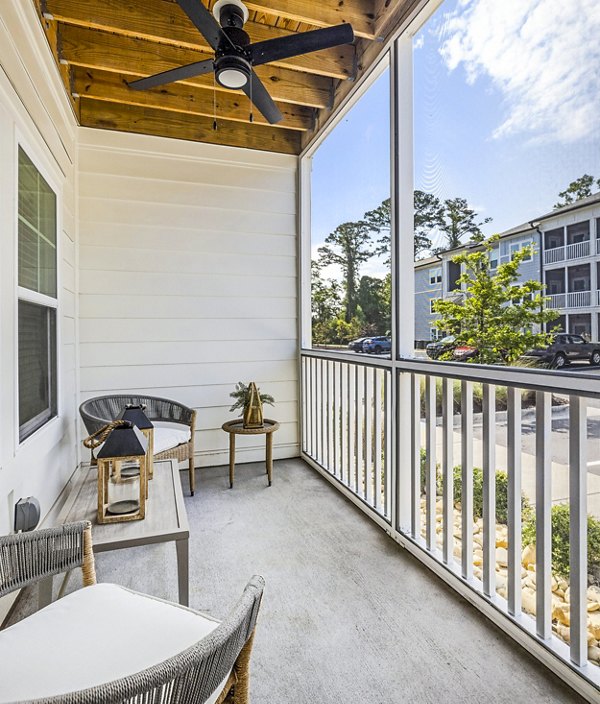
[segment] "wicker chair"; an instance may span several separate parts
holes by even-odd
[[[255,576],[251,579],[237,604],[224,621],[219,622],[190,609],[110,584],[96,584],[90,523],[81,522],[33,532],[0,537],[0,597],[43,578],[79,566],[83,568],[84,586],[0,633],[0,660],[3,674],[0,684],[0,702],[36,701],[51,704],[133,703],[164,704],[249,704],[249,663],[256,620],[264,586],[263,578]]]
[[[155,397],[124,394],[95,397],[83,402],[80,406],[79,411],[87,431],[90,435],[117,418],[127,404],[144,404],[146,408],[145,412],[150,421],[154,423],[161,422],[175,423],[187,426],[190,430],[190,439],[176,446],[155,454],[154,458],[158,460],[165,459],[175,459],[179,461],[189,460],[189,480],[192,497],[195,491],[194,448],[194,439],[196,415],[196,411],[172,400]]]

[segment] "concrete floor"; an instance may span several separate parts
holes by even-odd
[[[253,703],[318,704],[365,704],[544,703],[569,704],[583,701],[414,559],[301,460],[276,462],[273,486],[268,489],[263,464],[239,465],[234,490],[228,490],[226,467],[199,471],[196,496],[185,498],[191,529],[190,606],[222,618],[254,572],[265,576],[266,587],[253,654],[251,694]],[[98,580],[110,581],[173,600],[177,597],[175,549],[172,543],[97,555]],[[28,593],[21,600],[14,618],[22,617],[35,606],[35,593]],[[187,474],[180,474],[186,492]]]

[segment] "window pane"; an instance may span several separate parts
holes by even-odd
[[[55,357],[56,337],[56,319],[55,310],[19,300],[18,313],[19,416],[20,439],[27,437],[56,413],[56,361]]]
[[[38,290],[38,250],[39,240],[34,230],[25,221],[19,221],[19,233],[18,256],[19,263],[18,268],[18,285],[32,290]]]
[[[312,344],[334,350],[365,352],[390,356],[391,342],[390,215],[390,71],[386,67],[320,145],[312,158],[311,193],[312,313]],[[382,336],[385,340],[373,340],[370,349],[350,345]]]
[[[33,228],[38,229],[38,171],[22,149],[19,149],[19,216],[25,219]]]
[[[19,264],[18,281],[20,286],[56,298],[56,196],[23,150],[19,148]]]

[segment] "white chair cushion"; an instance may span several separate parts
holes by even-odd
[[[157,423],[154,427],[154,453],[155,455],[167,450],[174,448],[181,444],[189,442],[190,438],[190,429],[186,426],[179,424],[166,424]]]
[[[80,589],[55,602],[20,622],[0,632],[0,703],[5,703],[53,696],[92,687],[131,675],[161,662],[181,652],[206,636],[218,626],[218,622],[175,605],[111,584],[100,584]],[[206,703],[214,704],[225,685],[226,677]]]

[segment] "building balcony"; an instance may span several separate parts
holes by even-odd
[[[588,307],[592,305],[592,291],[579,291],[577,292],[571,292],[548,295],[549,300],[549,307],[553,309],[558,309],[577,308]]]
[[[553,264],[558,262],[584,258],[590,256],[591,250],[591,244],[589,239],[584,241],[545,250],[544,255],[544,264]],[[596,253],[600,253],[599,245],[597,240]]]

